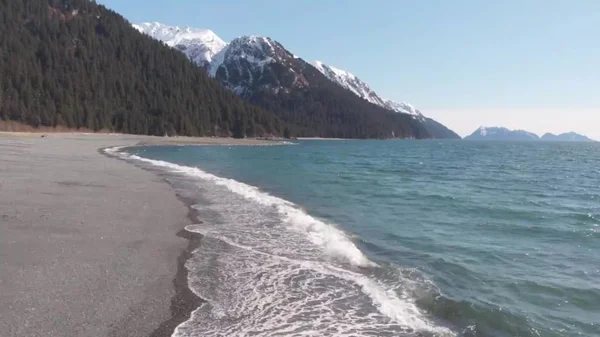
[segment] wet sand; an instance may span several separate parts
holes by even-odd
[[[201,302],[187,289],[186,274],[183,263],[198,239],[181,230],[190,222],[188,208],[177,197],[174,190],[160,177],[126,162],[106,156],[98,149],[111,146],[178,144],[266,145],[275,143],[268,141],[209,138],[172,138],[120,135],[50,134],[44,138],[39,134],[0,133],[0,329],[2,336],[170,336],[173,330]]]

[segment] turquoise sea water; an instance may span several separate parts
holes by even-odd
[[[299,141],[294,146],[220,147],[167,146],[129,149],[132,154],[152,160],[143,163],[161,169],[180,191],[192,200],[199,215],[199,223],[187,229],[206,235],[201,245],[188,262],[190,287],[208,303],[196,311],[190,320],[179,327],[176,336],[294,336],[600,336],[600,143],[542,143],[443,141]]]

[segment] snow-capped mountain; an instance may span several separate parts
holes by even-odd
[[[231,48],[211,30],[186,27],[169,26],[156,22],[133,25],[137,30],[165,43],[169,46],[176,48],[183,52],[194,62],[208,69],[211,76],[215,77],[223,62],[232,62],[235,58],[239,66],[233,69],[233,72],[220,75],[220,79],[229,87],[237,93],[242,94],[248,87],[250,77],[244,81],[239,79],[240,74],[236,74],[236,70],[243,69],[241,62],[246,66],[250,66],[254,70],[263,68],[265,64],[272,63],[279,57],[291,55],[294,59],[299,58],[289,52],[281,53],[285,49],[279,44],[266,37],[246,36],[235,39]],[[393,111],[412,115],[416,118],[423,119],[423,115],[415,108],[406,102],[399,102],[383,99],[364,82],[359,78],[351,73],[325,64],[319,61],[313,61],[312,65],[329,79],[362,98],[372,103]],[[278,48],[279,52],[275,57],[269,54]],[[302,85],[303,81],[300,77],[297,85]],[[237,85],[231,84],[240,80]]]
[[[292,64],[297,63],[300,59],[286,50],[278,43],[267,37],[243,36],[226,43],[211,30],[186,27],[182,29],[178,27],[165,25],[157,22],[132,25],[139,31],[183,52],[195,63],[206,68],[211,76],[217,78],[229,89],[242,96],[248,96],[251,90],[255,90],[259,87],[268,87],[274,90],[290,90],[286,85],[280,85],[271,81],[276,77],[269,74],[273,69],[264,66],[276,63],[288,66],[290,76],[294,77],[292,85],[296,87],[304,86],[308,84],[304,78],[293,70]]]
[[[376,104],[392,111],[411,115],[420,120],[424,120],[426,118],[418,110],[408,103],[389,100],[382,98],[363,81],[352,73],[332,66],[327,65],[320,61],[314,61],[311,64],[332,81],[352,92],[358,96],[374,104]]]
[[[271,90],[275,92],[282,90],[286,92],[293,88],[301,88],[310,85],[302,73],[302,66],[304,62],[297,58],[280,44],[268,37],[243,36],[233,40],[214,57],[209,69],[209,74],[219,80],[227,87],[239,95],[247,97],[257,90]]]
[[[228,67],[231,72],[220,73],[219,78],[236,93],[241,94],[250,86],[248,81],[261,80],[252,78],[241,79],[242,74],[240,70],[247,66],[251,68],[251,72],[263,69],[265,64],[275,62],[282,57],[295,59],[299,58],[286,51],[281,45],[267,37],[246,36],[235,39],[230,46],[220,38],[212,30],[186,27],[169,26],[156,22],[133,25],[137,30],[165,43],[169,46],[176,48],[183,52],[194,62],[208,69],[211,76],[216,77],[219,69],[223,63],[237,62],[238,66],[233,68]],[[313,61],[312,65],[329,79],[362,98],[372,103],[393,111],[411,115],[424,120],[424,116],[415,108],[406,102],[399,102],[383,99],[364,82],[350,72],[327,65],[319,61]],[[297,85],[305,85],[304,81],[299,75]]]
[[[207,67],[211,62],[215,55],[228,45],[212,31],[207,29],[200,29],[187,27],[183,28],[173,26],[169,26],[156,22],[151,23],[143,23],[139,25],[133,25],[137,30],[165,43],[169,46],[177,49],[186,54],[189,58],[200,66]]]
[[[286,115],[284,119],[297,118],[303,114],[333,114],[328,120],[331,125],[329,130],[340,129],[340,113],[348,115],[348,120],[362,120],[364,130],[372,131],[384,125],[390,125],[389,135],[377,135],[377,137],[460,138],[457,134],[431,119],[424,116],[411,105],[383,99],[364,82],[349,72],[326,65],[318,61],[310,64],[287,50],[279,43],[268,37],[243,36],[226,43],[210,30],[172,27],[156,23],[146,23],[134,26],[139,31],[182,51],[194,62],[206,68],[209,74],[235,93],[264,108]],[[389,110],[412,116],[409,120],[401,116],[389,116]],[[346,137],[340,130],[339,137]],[[394,127],[397,132],[391,132]]]

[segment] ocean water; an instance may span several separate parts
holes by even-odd
[[[198,211],[198,223],[186,229],[204,235],[200,245],[186,264],[191,289],[207,302],[174,332],[174,336],[594,336],[600,336],[600,144],[439,141],[300,141],[289,146],[223,147],[174,146],[130,148],[124,158],[160,171]]]

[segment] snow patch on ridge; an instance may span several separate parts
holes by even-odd
[[[416,119],[423,121],[425,121],[425,117],[420,111],[410,104],[405,102],[398,102],[390,100],[385,100],[385,107],[391,110],[396,112],[408,114],[412,116]]]
[[[139,31],[156,39],[163,42],[169,46],[180,50],[186,54],[190,59],[201,66],[205,66],[212,61],[213,56],[228,45],[210,29],[200,29],[188,27],[181,28],[176,26],[170,26],[155,22],[151,23],[143,23],[139,25],[134,24],[133,27]]]
[[[384,105],[383,100],[364,82],[350,72],[326,65],[320,61],[315,61],[310,63],[329,79],[358,96],[374,104],[382,106]]]
[[[335,83],[352,92],[356,95],[366,100],[371,103],[375,104],[392,111],[411,115],[414,118],[425,122],[425,117],[421,114],[419,110],[407,103],[403,102],[396,102],[391,100],[383,99],[364,82],[350,72],[327,65],[320,61],[314,61],[311,64],[329,79]]]
[[[244,60],[262,69],[267,64],[275,62],[274,58],[270,56],[273,52],[274,48],[268,38],[254,36],[250,35],[251,36],[243,36],[235,39],[218,53],[215,56],[209,67],[209,75],[214,78],[223,63],[227,62]]]
[[[208,69],[209,75],[218,79],[227,87],[238,94],[242,96],[250,94],[250,90],[258,84],[263,88],[277,92],[282,88],[278,83],[271,83],[272,81],[263,81],[266,75],[277,79],[277,76],[272,76],[275,70],[267,66],[276,63],[288,67],[288,71],[292,72],[294,80],[294,85],[300,87],[306,84],[306,80],[302,80],[301,74],[297,73],[293,66],[293,55],[286,50],[277,42],[267,37],[250,35],[237,38],[233,40],[215,56]]]

